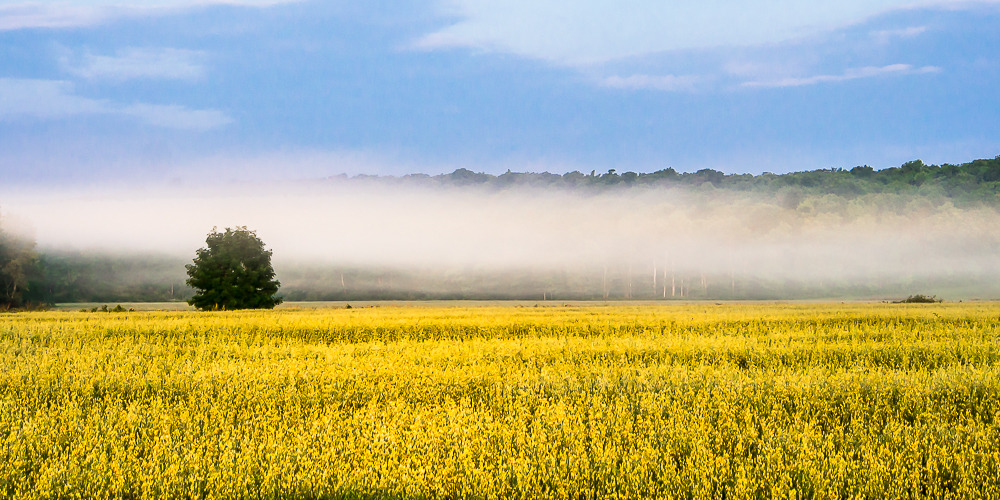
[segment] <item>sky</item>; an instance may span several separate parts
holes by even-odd
[[[671,167],[683,172],[709,168],[731,173],[783,172],[868,165],[881,169],[919,158],[926,163],[959,163],[1000,153],[1000,1],[907,0],[769,1],[697,0],[540,1],[430,0],[365,1],[199,0],[66,0],[60,1],[0,0],[0,174],[6,187],[102,185],[112,183],[193,184],[231,180],[311,179],[336,175],[442,173],[461,168],[487,172],[650,171]]]

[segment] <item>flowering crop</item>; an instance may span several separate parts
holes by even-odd
[[[22,313],[0,316],[0,496],[15,498],[135,497],[195,498],[1000,498],[1000,304],[710,305],[545,307],[404,307],[226,312]]]

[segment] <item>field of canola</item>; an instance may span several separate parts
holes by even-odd
[[[483,498],[1000,498],[1000,303],[916,305],[891,304],[594,306],[574,307],[399,307],[241,312],[21,313],[0,316],[0,496],[8,498]]]

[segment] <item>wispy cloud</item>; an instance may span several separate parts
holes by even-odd
[[[618,89],[633,90],[638,90],[642,89],[675,92],[689,92],[697,90],[699,85],[705,82],[705,78],[697,75],[654,75],[636,74],[625,77],[615,75],[603,78],[599,81],[601,86]]]
[[[0,0],[0,31],[30,28],[57,28],[92,25],[120,16],[165,14],[181,9],[216,4],[257,7],[263,7],[296,2],[302,0],[152,0],[140,2],[133,0],[66,0],[46,2],[26,0]]]
[[[123,105],[107,100],[84,97],[75,94],[73,84],[65,81],[0,78],[0,120],[11,120],[23,118],[58,119],[81,115],[113,115],[131,117],[149,125],[182,130],[203,131],[225,126],[233,121],[225,114],[217,110],[200,110],[172,105],[159,105],[142,103]]]
[[[118,51],[115,55],[98,55],[87,53],[79,56],[67,55],[59,59],[65,71],[76,76],[92,80],[105,80],[122,81],[136,79],[198,80],[205,75],[205,52],[198,51],[168,48],[155,49],[145,48],[130,48]]]
[[[94,24],[108,17],[108,9],[99,7],[64,5],[59,7],[46,4],[16,3],[10,5],[4,2],[0,4],[0,31],[5,31],[26,28],[56,28]]]
[[[817,2],[810,0],[777,0],[766,2],[706,2],[698,0],[623,0],[616,2],[580,2],[572,0],[512,0],[501,2],[477,0],[449,0],[438,3],[441,14],[457,21],[415,41],[413,45],[417,49],[432,50],[462,47],[510,53],[570,65],[582,65],[671,51],[708,49],[722,47],[751,47],[784,42],[834,31],[892,11],[916,7],[947,6],[953,8],[986,3],[996,3],[1000,0],[980,0],[960,3],[956,0],[844,0],[837,2]],[[918,34],[903,31],[893,36]]]
[[[832,83],[890,75],[906,75],[935,73],[940,72],[941,68],[933,66],[914,67],[908,64],[894,64],[880,67],[865,67],[848,69],[844,73],[835,75],[816,75],[804,77],[791,77],[772,80],[761,80],[744,82],[739,86],[757,88],[775,88],[804,86],[825,83]]]

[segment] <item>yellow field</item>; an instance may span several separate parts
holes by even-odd
[[[449,308],[403,307],[242,312],[25,313],[0,316],[0,495],[12,498],[93,497],[196,498],[1000,498],[1000,304],[727,305]]]

